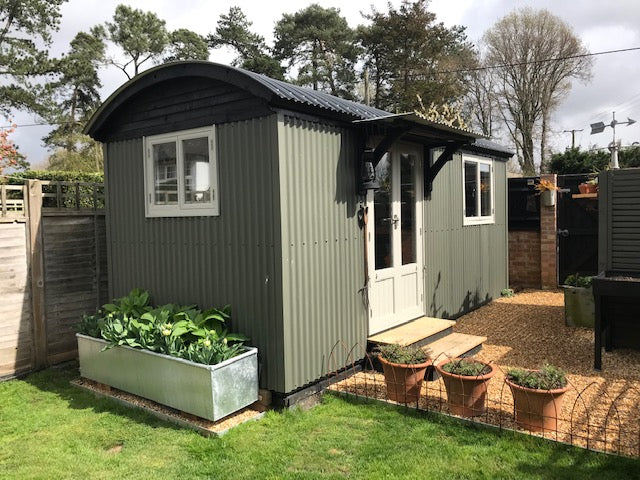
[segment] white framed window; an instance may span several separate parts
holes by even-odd
[[[494,223],[494,170],[493,161],[486,158],[466,155],[462,155],[463,204],[463,225],[490,224]]]
[[[214,126],[144,137],[145,213],[147,217],[215,216],[219,215],[219,206],[217,161]]]

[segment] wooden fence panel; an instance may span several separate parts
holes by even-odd
[[[73,326],[79,322],[83,313],[91,313],[108,300],[105,217],[104,219],[102,185],[76,182],[59,182],[28,180],[24,186],[0,185],[0,379],[8,378],[49,365],[76,358],[77,348]]]
[[[23,221],[12,223],[0,223],[0,378],[17,374],[34,368],[35,357],[33,335],[33,321],[31,311],[31,292],[29,270],[27,225]]]
[[[44,250],[45,293],[45,309],[47,336],[47,360],[49,364],[75,358],[77,349],[73,326],[78,322],[84,313],[93,313],[96,308],[107,301],[106,242],[104,215],[61,215],[49,216],[45,215],[42,222]]]

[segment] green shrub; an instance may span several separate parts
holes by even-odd
[[[52,181],[85,182],[94,183],[104,183],[104,173],[98,173],[78,172],[70,171],[59,171],[37,170],[26,170],[28,171],[15,172],[8,176],[8,183],[13,184],[22,184],[24,179],[34,179]]]
[[[568,276],[567,276],[564,282],[564,285],[571,286],[589,288],[592,284],[592,276],[581,276],[577,274],[573,274]]]
[[[228,306],[221,309],[214,308],[203,311],[192,305],[181,306],[172,303],[155,307],[151,306],[149,292],[141,289],[133,289],[129,294],[103,306],[95,315],[85,315],[75,329],[81,333],[106,340],[109,348],[119,345],[123,345],[187,359],[198,363],[215,364],[233,357],[243,351],[244,343],[249,338],[240,334],[229,333],[225,325],[230,318],[230,310]]]
[[[503,288],[500,293],[502,297],[504,297],[509,298],[514,296],[515,294],[513,289],[509,288]]]
[[[515,384],[528,388],[544,390],[552,390],[562,388],[567,385],[566,372],[561,369],[550,364],[546,364],[539,370],[530,370],[519,368],[515,368],[507,370],[507,376],[508,380]]]
[[[100,173],[30,170],[22,172],[16,172],[6,177],[6,182],[15,185],[22,185],[27,179],[35,179],[44,181],[65,182],[70,182],[70,185],[42,185],[43,194],[50,194],[42,199],[43,208],[104,209],[104,175]],[[17,192],[11,192],[13,198],[21,198],[21,194]],[[90,185],[78,185],[74,182],[87,183]]]
[[[99,338],[101,337],[101,331],[103,324],[103,317],[97,314],[95,315],[88,315],[84,314],[80,322],[74,326],[76,332],[89,336]]]
[[[404,364],[420,364],[429,360],[429,353],[420,347],[406,346],[395,344],[385,344],[377,347],[375,353],[391,363]]]
[[[457,375],[466,376],[479,376],[488,374],[492,371],[492,367],[481,362],[468,359],[458,359],[456,360],[452,360],[442,366],[442,369],[446,372]]]

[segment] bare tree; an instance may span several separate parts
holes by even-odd
[[[546,152],[547,136],[551,114],[570,90],[572,79],[587,81],[590,77],[591,63],[587,50],[566,23],[546,10],[534,10],[526,8],[506,15],[486,32],[483,39],[486,46],[486,61],[489,65],[501,67],[493,69],[496,76],[496,93],[503,118],[516,147],[523,154],[520,163],[524,175],[535,174],[534,143],[539,134],[541,151]]]
[[[495,92],[495,77],[490,70],[486,70],[481,68],[471,72],[469,76],[468,89],[464,97],[463,107],[464,113],[471,121],[471,127],[490,137],[495,134],[495,121],[498,115],[497,108],[497,102]]]

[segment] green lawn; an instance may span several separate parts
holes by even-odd
[[[508,432],[500,432],[462,424],[444,417],[423,414],[374,403],[353,402],[327,395],[323,404],[309,411],[271,412],[259,421],[243,424],[220,438],[207,438],[162,422],[141,412],[131,410],[105,399],[99,399],[68,384],[78,371],[69,367],[62,369],[50,369],[30,376],[23,380],[0,383],[0,479],[55,478],[213,478],[217,479],[308,478],[350,478],[491,479],[498,478],[619,479],[640,477],[640,461],[594,453]]]

